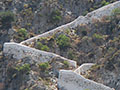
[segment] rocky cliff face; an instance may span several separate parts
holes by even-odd
[[[13,43],[8,43],[4,44],[4,51],[3,54],[0,54],[0,86],[5,88],[5,90],[55,90],[60,89],[64,90],[67,87],[68,90],[69,86],[74,85],[70,89],[78,87],[81,89],[89,90],[90,89],[96,90],[96,86],[100,90],[115,88],[116,90],[120,90],[119,71],[120,64],[119,57],[119,53],[120,53],[119,49],[120,42],[119,44],[120,39],[119,35],[120,23],[120,1],[114,3],[96,10],[90,13],[85,16],[81,16],[76,19],[72,22],[37,36],[27,40],[19,44]],[[3,15],[7,15],[4,13],[0,14],[1,18],[1,24],[0,28],[2,35],[1,33],[0,43],[3,43],[13,38],[13,40],[18,42],[28,38],[34,36],[31,32],[36,34],[40,33],[39,28],[44,29],[40,32],[45,32],[45,31],[58,26],[59,25],[69,22],[75,18],[80,14],[81,15],[85,10],[91,11],[94,9],[89,7],[98,8],[105,5],[109,4],[110,1],[97,0],[81,1],[76,0],[69,2],[67,0],[63,1],[62,0],[58,1],[54,1],[46,0],[48,1],[37,0],[33,1],[33,0],[28,1],[24,0],[16,1],[18,0],[8,1],[3,0],[1,4],[1,11],[10,10],[14,12],[16,16],[16,21],[13,20],[13,15],[9,13],[11,19],[8,19],[9,23],[4,22]],[[96,63],[88,72],[82,73],[85,78],[73,72],[74,71],[75,68],[70,66],[76,66],[76,61],[78,65],[85,63]],[[73,70],[73,71],[66,71],[62,73],[66,75],[64,80],[64,76],[59,75],[59,71],[61,69]],[[65,86],[64,88],[64,83],[58,84],[62,86],[57,86],[57,82],[58,76],[59,77],[60,82],[65,82]],[[83,86],[84,84],[83,83],[88,83],[94,86]],[[80,8],[85,6],[87,4],[86,8]],[[97,82],[102,83],[103,85],[96,83]],[[80,83],[80,79],[84,82]],[[2,38],[7,37],[7,40]],[[12,21],[16,22],[18,23],[12,23]],[[84,79],[86,78],[91,79],[91,80]],[[3,32],[5,28],[5,34]],[[8,38],[10,34],[11,38]],[[90,81],[92,80],[96,81],[96,82]],[[109,86],[110,87],[103,86],[105,85]],[[64,81],[66,80],[71,80],[69,81]],[[67,20],[70,18],[70,20],[68,21]],[[113,2],[117,0],[111,1]],[[10,8],[6,7],[10,6]],[[72,5],[72,7],[69,6]]]
[[[3,86],[1,86],[0,89],[1,90],[32,90],[57,90],[57,81],[60,69],[67,69],[69,70],[73,68],[74,67],[69,66],[69,64],[64,62],[64,59],[58,58],[60,57],[52,58],[49,62],[41,63],[43,62],[37,63],[32,58],[28,57],[21,59],[20,60],[12,58],[12,55],[7,55],[6,57],[2,55],[1,56],[0,63],[1,67],[0,72],[0,84],[2,85],[3,83]],[[1,88],[5,88],[3,89],[1,89]]]
[[[106,0],[108,1],[100,0],[85,0],[87,1],[81,0],[69,0],[71,1],[65,0],[46,0],[48,1],[40,0],[28,0],[30,1],[24,0],[3,0],[1,1],[0,2],[0,11],[11,11],[15,14],[16,18],[15,22],[12,25],[12,30],[14,33],[11,38],[12,39],[17,42],[19,42],[23,40],[31,37],[35,35],[33,34],[39,34],[48,31],[61,25],[69,22],[73,20],[80,15],[85,15],[89,12],[94,10],[98,8],[108,4],[112,2],[116,1],[118,0]],[[31,34],[27,37],[22,38],[18,37],[20,33],[17,33],[19,29],[24,28],[26,29],[28,34]],[[11,28],[7,28],[8,31]]]

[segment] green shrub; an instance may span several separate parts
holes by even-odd
[[[62,34],[58,36],[57,40],[56,40],[58,45],[60,49],[64,49],[70,46],[70,38],[65,35]]]
[[[20,71],[23,72],[29,72],[30,70],[30,65],[29,64],[25,64],[21,66],[17,66],[15,69],[20,72]]]
[[[18,30],[18,34],[25,37],[27,36],[27,30],[24,28],[22,28]]]
[[[69,66],[69,65],[68,61],[63,61],[63,63],[67,69]]]
[[[110,4],[110,3],[105,0],[104,0],[101,2],[102,6],[104,6]]]
[[[49,51],[50,50],[48,46],[47,45],[43,45],[41,48],[41,50],[45,51]]]
[[[41,71],[45,71],[45,70],[49,69],[50,66],[48,62],[44,62],[46,63],[40,63],[39,65],[39,69],[40,67]]]
[[[36,47],[36,48],[40,50],[42,46],[42,43],[41,42],[37,42]]]
[[[99,39],[103,39],[103,36],[95,33],[93,36],[93,38]]]
[[[115,16],[120,15],[120,8],[116,8],[112,11],[112,15]]]
[[[90,69],[91,71],[94,70],[100,69],[102,66],[103,65],[93,65]]]
[[[24,39],[26,38],[17,36],[14,38],[16,38],[20,41],[26,40]]]
[[[61,20],[61,16],[54,15],[56,16],[52,17],[52,20],[56,22]]]
[[[19,38],[20,39],[25,40],[23,39],[27,38],[28,34],[26,29],[24,28],[22,28],[17,31]]]
[[[94,8],[90,8],[90,11],[94,11]]]
[[[3,27],[10,27],[11,23],[11,22],[15,21],[15,16],[11,11],[7,11],[5,12],[0,12],[0,22],[1,22]]]
[[[53,23],[60,22],[58,21],[62,20],[61,12],[58,10],[56,10],[52,12],[51,15],[51,22]]]
[[[49,51],[50,50],[48,46],[47,45],[43,45],[41,42],[37,42],[36,48],[40,50],[47,51]]]

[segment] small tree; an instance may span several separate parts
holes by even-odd
[[[26,37],[27,39],[28,34],[26,29],[24,28],[22,28],[17,31],[19,32],[17,32],[20,38],[19,39],[21,38],[23,41]]]
[[[51,22],[54,23],[58,22],[62,19],[61,12],[58,10],[54,10],[51,14]]]
[[[110,3],[105,0],[104,0],[100,3],[104,6],[110,4]]]
[[[47,45],[43,45],[41,48],[41,50],[45,51],[49,51],[50,50],[48,46]]]
[[[65,35],[61,34],[62,35],[59,35],[57,39],[57,43],[60,49],[63,49],[70,46],[70,38]]]
[[[42,45],[42,43],[41,42],[37,42],[36,45],[36,46],[37,49],[41,49]]]
[[[15,69],[20,72],[29,72],[30,70],[31,69],[29,64],[24,64],[21,66],[16,66],[16,68]]]
[[[48,62],[44,62],[46,63],[40,63],[39,65],[39,69],[40,67],[41,71],[45,71],[45,70],[49,69],[50,66]]]
[[[50,50],[48,46],[47,45],[43,45],[41,42],[37,42],[36,48],[40,50],[47,51],[49,51]]]
[[[68,61],[63,61],[63,63],[65,66],[66,69],[67,67],[68,69],[69,65]]]

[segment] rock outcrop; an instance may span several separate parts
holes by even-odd
[[[20,59],[27,57],[31,57],[36,63],[47,62],[57,57],[58,57],[64,60],[65,61],[69,62],[70,66],[77,67],[77,65],[76,61],[73,61],[65,58],[53,53],[49,52],[47,52],[35,49],[28,46],[25,46],[26,44],[28,45],[32,43],[38,39],[42,37],[47,37],[55,34],[55,33],[67,30],[69,28],[74,28],[78,26],[79,25],[84,24],[88,24],[93,23],[93,19],[97,19],[98,20],[105,16],[110,16],[112,12],[115,8],[120,8],[120,1],[118,1],[114,3],[103,7],[90,13],[89,13],[85,16],[80,16],[75,20],[72,22],[65,25],[63,25],[57,28],[42,34],[29,39],[24,41],[19,44],[15,43],[5,43],[4,45],[4,49],[3,51],[4,55],[11,55],[13,58]],[[87,71],[93,64],[88,64],[90,65],[84,65],[82,66],[75,70],[75,72],[70,70],[61,70],[59,73],[58,84],[58,88],[61,90],[112,90],[112,88],[106,86],[101,84],[87,79],[80,75],[79,74],[79,73],[83,73]],[[24,43],[25,45],[23,45]],[[82,67],[82,69],[80,68]],[[84,66],[86,67],[83,67]]]
[[[47,62],[50,61],[55,58],[59,58],[68,62],[69,62],[70,66],[75,67],[77,66],[76,61],[73,61],[60,56],[53,53],[43,51],[28,47],[28,46],[23,45],[15,43],[6,43],[5,42],[4,47],[3,53],[6,55],[12,55],[12,57],[19,60],[20,59],[24,58],[29,57],[34,61],[37,63]]]
[[[87,70],[88,70],[94,65],[96,64],[93,63],[85,63],[83,64],[74,71],[75,73],[80,74],[85,74],[83,73],[87,72]]]
[[[61,70],[59,75],[58,86],[60,88],[63,90],[114,90],[110,88],[99,83],[97,83],[93,81],[86,79],[82,76],[75,73],[75,72],[67,70]]]

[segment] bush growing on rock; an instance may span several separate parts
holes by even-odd
[[[22,28],[17,31],[19,37],[17,38],[21,41],[22,41],[26,39],[28,35],[27,30],[24,28]]]
[[[117,8],[112,11],[113,16],[115,16],[120,15],[120,8]]]
[[[37,42],[36,48],[40,50],[47,51],[49,51],[50,50],[48,46],[47,45],[43,45],[41,42]]]
[[[44,62],[46,63],[40,63],[39,65],[39,69],[40,67],[41,71],[45,71],[45,70],[49,69],[50,66],[48,62]]]
[[[48,46],[47,45],[43,45],[41,48],[41,50],[45,51],[49,51],[50,50]]]
[[[67,69],[69,66],[69,65],[68,61],[63,61],[63,63]]]
[[[110,3],[105,0],[104,0],[101,2],[102,6],[108,5]]]
[[[57,39],[57,43],[60,49],[65,49],[65,48],[70,46],[70,38],[65,35],[61,34],[62,35],[59,35]]]
[[[99,34],[95,33],[94,35],[93,33],[92,40],[95,44],[99,46],[100,45],[101,45],[105,42],[105,38],[104,35]]]
[[[51,15],[51,22],[55,22],[54,23],[58,22],[62,19],[61,12],[58,10],[56,10],[52,12]]]
[[[21,66],[17,66],[15,69],[20,72],[20,71],[23,72],[29,72],[30,70],[30,65],[29,64],[25,64]]]
[[[37,42],[36,47],[37,49],[41,49],[42,45],[42,43],[41,42]]]
[[[21,36],[26,37],[27,35],[27,30],[24,28],[22,28],[18,30],[18,34]]]

